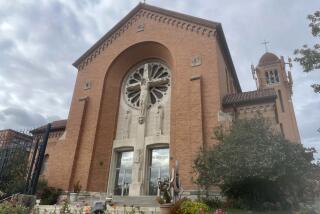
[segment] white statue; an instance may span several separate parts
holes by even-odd
[[[164,114],[163,107],[160,105],[159,104],[157,108],[156,121],[156,135],[159,136],[163,134],[163,120]]]
[[[141,124],[143,124],[145,119],[147,110],[149,103],[149,81],[150,83],[149,76],[149,68],[148,64],[145,64],[144,69],[143,77],[141,81],[140,90],[141,90],[140,93],[139,103],[140,107],[139,122]]]

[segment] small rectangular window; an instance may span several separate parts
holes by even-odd
[[[278,90],[278,94],[280,102],[282,112],[284,112],[284,107],[282,95],[280,90]]]

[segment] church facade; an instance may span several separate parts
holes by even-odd
[[[275,128],[292,142],[299,143],[300,139],[292,103],[292,78],[285,68],[286,64],[284,60],[271,53],[266,53],[261,59],[257,67],[253,67],[253,74],[257,81],[258,91],[242,92],[221,25],[220,23],[212,22],[141,3],[125,17],[86,52],[73,64],[78,70],[76,82],[69,114],[67,121],[54,122],[53,126],[58,130],[56,137],[52,137],[48,145],[45,175],[50,185],[73,191],[73,185],[79,181],[84,191],[99,192],[106,192],[112,195],[123,195],[136,196],[157,194],[157,179],[168,177],[170,170],[178,160],[180,166],[179,171],[183,188],[186,193],[196,194],[199,188],[193,183],[194,173],[192,168],[193,162],[200,148],[218,143],[212,137],[214,128],[220,125],[229,126],[233,119],[251,117],[259,112],[271,120]]]

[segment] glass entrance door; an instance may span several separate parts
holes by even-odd
[[[169,148],[155,148],[150,150],[149,167],[149,195],[157,195],[158,189],[158,179],[170,178],[169,177]]]
[[[117,157],[116,169],[115,174],[115,182],[114,195],[121,195],[121,196],[130,194],[129,193],[129,186],[131,183],[132,168],[133,160],[133,151],[126,151],[122,152],[118,152]]]

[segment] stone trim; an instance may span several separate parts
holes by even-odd
[[[104,41],[104,42],[97,47],[93,50],[92,50],[90,54],[79,63],[73,63],[79,70],[82,70],[89,64],[98,56],[108,48],[117,39],[142,17],[155,21],[155,22],[165,24],[175,28],[180,29],[199,34],[199,36],[215,37],[216,33],[215,29],[207,27],[203,25],[192,23],[193,22],[182,20],[184,19],[175,18],[155,12],[144,9],[140,9],[137,13],[124,24],[108,37]]]

